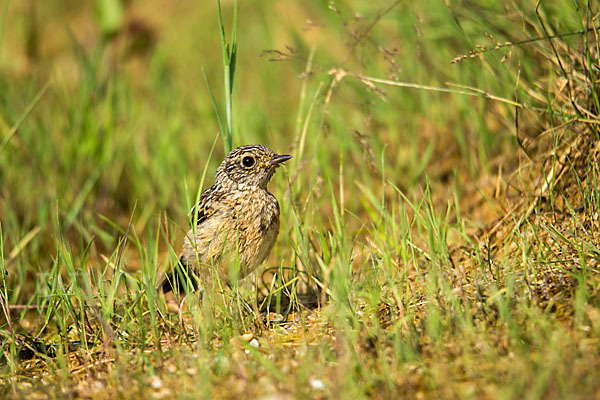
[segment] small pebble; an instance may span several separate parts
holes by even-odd
[[[251,333],[248,333],[241,335],[240,338],[245,341],[250,342],[253,338],[253,334]]]
[[[310,386],[314,389],[317,390],[321,390],[325,389],[325,386],[322,380],[316,379],[310,379],[309,382]]]
[[[150,384],[154,389],[158,389],[162,387],[162,380],[157,376],[152,376],[150,380]]]

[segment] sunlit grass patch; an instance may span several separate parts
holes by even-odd
[[[214,4],[139,5],[124,1],[113,23],[84,4],[69,9],[71,28],[65,35],[51,27],[64,20],[65,4],[3,1],[0,77],[0,291],[1,390],[2,396],[152,397],[441,398],[587,398],[598,392],[600,316],[600,229],[597,11],[593,3],[454,3],[433,1],[419,3],[387,2],[240,4],[235,25],[232,4],[223,2],[221,23]],[[155,288],[160,277],[175,266],[183,238],[195,216],[187,214],[226,152],[229,136],[233,145],[256,142],[295,156],[269,186],[281,205],[281,232],[264,268],[238,287],[208,296],[164,296]],[[236,26],[235,91],[220,88],[227,62],[222,55],[232,24]],[[18,24],[36,41],[27,49]],[[220,124],[214,113],[215,106],[223,112]]]

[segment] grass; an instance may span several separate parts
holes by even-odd
[[[600,308],[599,129],[597,5],[585,2],[448,2],[429,0],[416,4],[401,2],[257,2],[253,5],[224,3],[218,14],[216,3],[138,5],[134,2],[96,1],[92,6],[65,2],[2,2],[0,18],[0,284],[1,396],[10,398],[103,397],[212,398],[260,397],[305,398],[591,398],[599,395]],[[193,217],[186,214],[230,146],[257,142],[294,157],[269,186],[282,205],[281,232],[263,271],[236,288],[204,297],[188,296],[182,308],[155,290],[158,276],[175,265],[181,240]],[[270,310],[266,318],[284,323],[265,324],[260,310],[247,311],[246,303]],[[214,115],[225,108],[226,120]]]

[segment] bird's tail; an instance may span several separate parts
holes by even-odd
[[[168,272],[157,288],[164,293],[167,293],[171,291],[175,291],[179,293],[185,293],[188,291],[194,291],[198,289],[198,283],[193,269],[187,263],[182,255],[177,264],[172,271]]]

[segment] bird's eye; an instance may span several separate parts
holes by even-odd
[[[255,159],[251,156],[245,156],[242,160],[242,165],[247,168],[251,168],[255,163]]]

